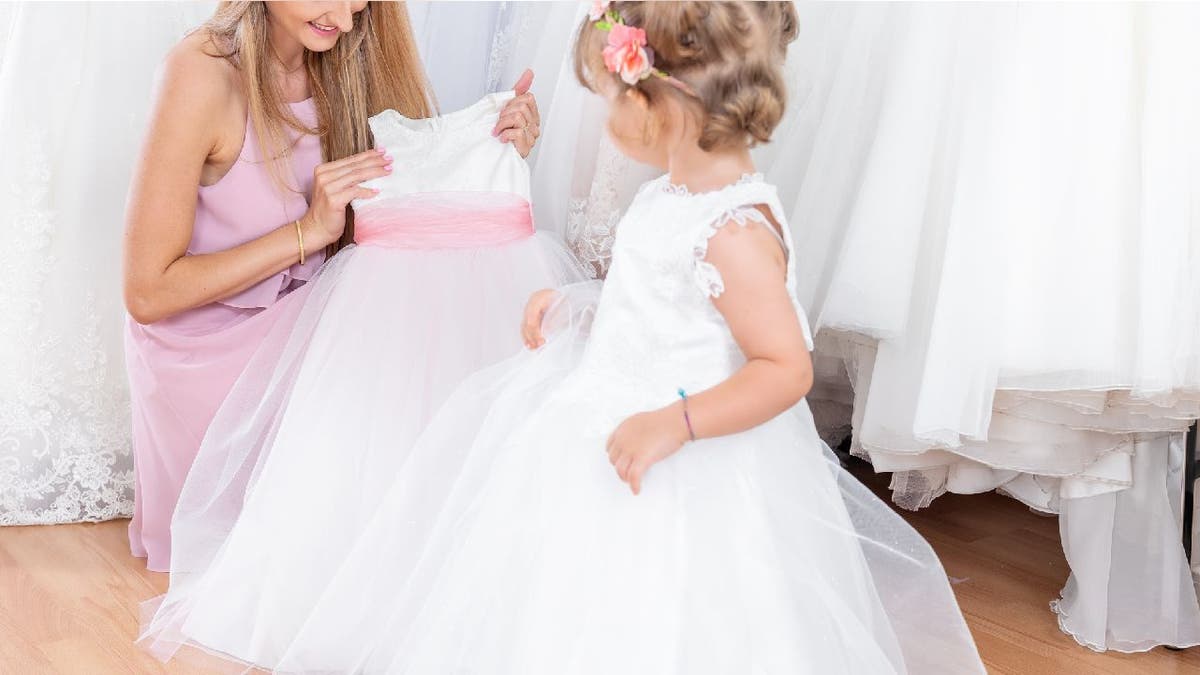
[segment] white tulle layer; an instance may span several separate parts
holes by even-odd
[[[538,353],[524,353],[468,379],[439,413],[410,453],[388,442],[400,460],[387,467],[387,493],[369,509],[349,498],[361,489],[340,479],[346,464],[359,464],[357,443],[378,444],[339,428],[340,444],[323,448],[328,460],[303,470],[290,462],[287,482],[267,484],[265,470],[249,502],[269,503],[274,520],[241,520],[233,538],[207,568],[190,570],[186,585],[172,581],[168,638],[282,672],[543,674],[914,673],[983,672],[941,566],[924,540],[839,466],[818,438],[804,405],[748,433],[694,443],[652,469],[639,498],[615,477],[604,450],[607,436],[622,418],[674,394],[575,368],[585,341],[590,287],[572,291],[568,324]],[[294,506],[297,484],[321,489]],[[245,559],[239,534],[263,554]]]
[[[202,644],[223,651],[246,654],[251,645],[293,632],[314,605],[407,458],[409,449],[436,409],[464,377],[521,349],[519,324],[525,302],[533,291],[582,279],[581,269],[554,237],[539,234],[516,243],[476,249],[394,250],[359,246],[345,249],[280,310],[292,315],[281,318],[239,380],[211,426],[186,483],[172,525],[173,542],[170,592],[147,604],[142,643],[161,658],[167,658],[196,631],[213,623],[252,630],[234,633],[241,644],[212,640],[201,630]]]
[[[845,361],[857,398],[857,443],[889,470],[949,466],[958,455],[1005,473],[994,480],[1006,484],[1016,473],[1073,478],[1068,494],[1095,494],[1129,485],[1128,440],[1087,433],[1174,432],[1200,415],[1200,220],[1193,205],[1200,194],[1200,132],[1188,119],[1200,114],[1200,85],[1185,74],[1200,65],[1200,51],[1183,28],[1200,20],[1196,6],[1128,5],[917,5],[802,8],[813,39],[793,53],[790,66],[800,102],[784,125],[783,147],[763,158],[776,181],[793,186],[802,299],[824,339],[822,351]],[[948,481],[927,474],[928,490],[899,495],[910,505],[926,504]],[[1047,433],[1057,440],[1030,444],[1029,438]],[[1037,508],[1052,508],[1045,497],[1029,498]],[[971,478],[965,491],[991,489]]]
[[[1041,510],[1072,512],[1062,531],[1076,577],[1061,606],[1064,628],[1092,647],[1134,650],[1158,643],[1186,646],[1200,639],[1200,618],[1191,589],[1178,583],[1183,565],[1177,516],[1161,507],[1170,466],[1136,454],[1161,452],[1200,412],[1200,182],[1200,128],[1188,121],[1200,114],[1200,82],[1187,74],[1200,67],[1200,50],[1186,29],[1200,21],[1200,8],[1186,5],[997,3],[989,5],[809,5],[799,8],[810,39],[790,55],[789,68],[799,101],[783,124],[783,143],[765,156],[768,176],[793,188],[801,298],[817,325],[822,381],[814,397],[824,425],[836,434],[854,430],[853,450],[893,474],[894,501],[917,509],[946,491],[969,493],[999,489]],[[1142,577],[1135,570],[1157,566],[1161,573]]]

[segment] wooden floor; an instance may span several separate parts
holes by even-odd
[[[932,507],[906,517],[929,539],[941,557],[990,672],[1026,675],[1128,673],[1137,675],[1200,673],[1200,648],[1179,652],[1158,649],[1141,655],[1097,654],[1082,647],[1060,632],[1047,606],[1064,582],[1067,571],[1058,541],[1056,520],[1033,514],[1014,501],[994,495],[960,496],[950,495],[937,500]],[[201,671],[182,665],[162,666],[133,645],[140,602],[163,592],[167,575],[145,572],[141,562],[128,556],[125,534],[126,520],[106,523],[39,527],[0,528],[0,674],[35,675],[45,673],[100,675],[111,673],[185,673]]]

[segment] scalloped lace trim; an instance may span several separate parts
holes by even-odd
[[[753,173],[745,173],[736,181],[721,188],[714,190],[695,193],[691,192],[685,185],[678,185],[671,182],[668,174],[664,174],[661,186],[663,191],[670,194],[687,197],[705,196],[709,195],[718,194],[736,187],[748,184],[764,182],[765,179],[762,173],[757,172]]]
[[[706,260],[709,240],[729,222],[733,222],[744,228],[752,222],[764,225],[773,231],[773,227],[763,214],[753,206],[740,206],[724,212],[718,217],[707,224],[702,230],[700,240],[692,247],[695,260],[693,275],[696,284],[707,297],[718,298],[725,290],[723,279],[718,269],[711,263]],[[748,175],[751,180],[761,180],[761,175],[756,179]]]

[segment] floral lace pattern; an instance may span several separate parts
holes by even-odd
[[[693,279],[704,294],[715,299],[725,291],[724,282],[718,269],[711,263],[706,260],[708,253],[708,242],[722,227],[731,222],[744,228],[753,221],[774,230],[763,214],[757,209],[751,206],[744,206],[727,211],[709,225],[703,232],[701,237],[693,247],[694,264]]]
[[[26,158],[22,178],[10,186],[0,239],[0,371],[0,525],[98,521],[132,514],[133,500],[128,399],[122,375],[111,368],[101,337],[102,324],[93,292],[87,292],[83,301],[63,307],[45,302],[47,282],[57,262],[52,247],[56,237],[67,235],[59,230],[55,212],[49,206],[50,167],[46,150],[48,139],[44,133],[31,136],[18,156]],[[70,312],[65,321],[57,320],[64,311]]]
[[[595,173],[587,197],[574,199],[570,202],[565,235],[567,246],[593,278],[599,279],[604,278],[611,263],[613,246],[616,234],[616,227],[621,215],[620,200],[617,185],[622,170],[628,162],[605,136],[601,140],[598,150]]]
[[[745,173],[736,181],[719,189],[707,192],[693,193],[688,189],[686,185],[678,185],[670,182],[669,177],[665,174],[660,185],[662,190],[667,193],[679,196],[690,196],[707,195],[725,192],[737,187],[749,184],[763,182],[765,179],[763,173]]]
[[[528,11],[522,11],[513,3],[505,1],[499,3],[497,25],[497,29],[493,38],[487,70],[487,92],[500,91],[502,86],[501,78],[508,68],[515,46],[524,38],[530,14]]]

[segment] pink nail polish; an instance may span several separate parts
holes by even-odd
[[[388,164],[383,168],[389,173],[393,171],[393,167],[392,164]]]
[[[377,153],[386,155],[386,148],[381,147],[375,149]]]

